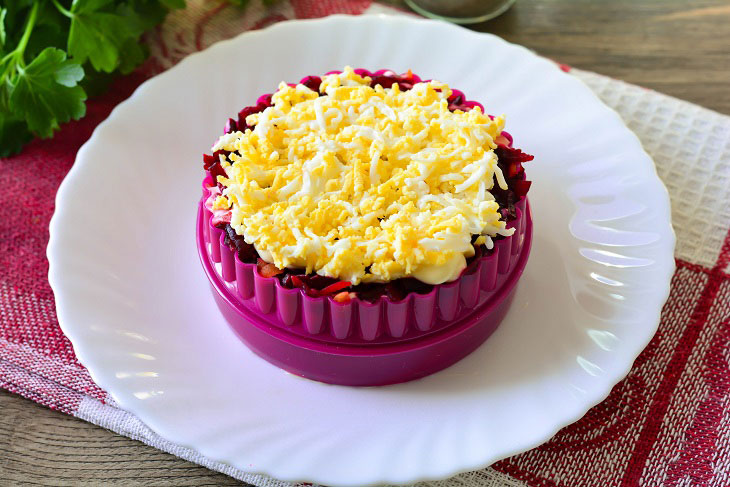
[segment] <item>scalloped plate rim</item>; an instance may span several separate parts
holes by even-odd
[[[93,351],[85,345],[82,337],[68,317],[69,312],[63,303],[64,289],[63,278],[56,273],[57,262],[62,258],[63,251],[60,247],[61,221],[67,218],[64,201],[72,195],[75,182],[83,170],[86,153],[93,144],[97,143],[101,132],[113,124],[121,112],[143,95],[150,85],[175,76],[179,68],[192,63],[213,51],[255,36],[264,36],[279,29],[295,28],[300,25],[351,22],[380,21],[445,26],[441,21],[377,14],[357,16],[339,14],[323,18],[285,21],[277,23],[260,30],[244,32],[232,38],[217,42],[203,50],[185,57],[177,65],[142,83],[129,98],[115,107],[107,118],[96,127],[88,140],[78,151],[75,163],[60,186],[56,196],[56,209],[50,222],[50,236],[47,251],[49,262],[49,281],[55,297],[59,324],[65,335],[69,338],[78,359],[88,370],[93,380],[108,392],[120,407],[139,417],[154,431],[159,432],[165,428],[159,426],[156,420],[149,417],[141,402],[127,401],[128,396],[117,394],[114,380],[106,376],[106,372],[99,368]],[[614,385],[628,374],[635,360],[654,335],[658,326],[662,304],[667,300],[670,291],[669,282],[675,268],[674,258],[665,267],[665,285],[656,300],[659,304],[654,322],[646,327],[642,339],[635,342],[630,353],[631,359],[609,376],[602,391],[586,401],[584,411],[569,415],[554,423],[548,434],[541,435],[525,445],[473,464],[453,466],[433,475],[408,478],[407,483],[442,479],[456,474],[486,467],[499,460],[531,449],[543,443],[564,427],[577,421],[591,408],[606,398]],[[606,105],[578,78],[561,72],[565,79],[590,95],[606,114],[615,118],[630,136],[652,170],[656,189],[662,191],[665,198],[664,215],[673,239],[665,244],[671,256],[675,245],[675,238],[671,223],[669,197],[666,188],[658,177],[653,161],[643,149],[637,136],[624,125],[619,115],[611,108]],[[550,65],[547,59],[541,58],[523,46],[510,43],[495,35],[475,32],[449,25],[449,29],[460,29],[476,39],[489,37],[503,44],[516,47]],[[246,473],[274,476],[280,480],[328,483],[320,475],[286,477],[264,469]],[[385,475],[363,481],[346,482],[338,485],[377,485],[393,481],[393,477]],[[194,441],[175,440],[178,444],[197,450]],[[226,458],[211,458],[236,468],[235,461]]]

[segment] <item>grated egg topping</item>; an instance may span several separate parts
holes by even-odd
[[[497,162],[495,140],[505,126],[503,116],[491,118],[477,107],[467,112],[448,110],[447,98],[452,94],[447,84],[436,81],[416,83],[411,90],[401,92],[396,82],[391,88],[369,87],[369,77],[361,77],[348,67],[342,73],[323,76],[320,91],[325,97],[301,84],[292,87],[282,82],[272,98],[272,106],[247,118],[246,123],[254,128],[221,136],[212,150],[232,151],[228,157],[220,156],[225,175],[217,178],[225,188],[215,200],[213,209],[230,211],[230,225],[267,261],[281,268],[300,268],[353,283],[388,281],[403,277],[414,277],[431,285],[457,279],[473,253],[472,234],[491,245],[491,237],[512,235],[513,229],[506,229],[491,191],[495,183],[505,190],[508,186]]]

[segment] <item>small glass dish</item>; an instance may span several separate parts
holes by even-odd
[[[459,24],[470,24],[483,22],[494,18],[500,15],[509,9],[515,2],[515,0],[405,0],[408,5],[416,12],[424,16]]]

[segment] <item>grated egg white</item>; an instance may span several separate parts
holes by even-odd
[[[449,86],[437,81],[416,83],[412,89],[403,93],[395,83],[392,88],[370,87],[370,78],[363,78],[348,67],[340,74],[324,75],[320,88],[323,97],[301,84],[293,87],[282,83],[272,98],[272,106],[247,118],[247,124],[255,128],[220,136],[213,149],[233,152],[222,165],[227,176],[218,178],[225,188],[214,204],[217,209],[230,209],[232,227],[268,261],[280,268],[299,268],[352,282],[383,282],[411,275],[432,285],[456,279],[466,265],[466,257],[473,255],[472,235],[483,235],[483,242],[491,246],[494,235],[511,235],[500,215],[498,205],[490,191],[496,184],[506,190],[506,181],[497,164],[495,140],[504,127],[504,117],[489,117],[477,107],[467,112],[448,110]]]

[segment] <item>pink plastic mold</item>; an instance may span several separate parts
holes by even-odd
[[[508,228],[515,228],[515,233],[510,237],[495,241],[494,249],[488,255],[482,256],[472,273],[464,274],[455,281],[435,286],[428,294],[409,293],[402,301],[394,301],[385,295],[374,302],[355,299],[345,303],[337,302],[331,296],[311,297],[301,289],[288,289],[275,277],[263,277],[258,273],[256,264],[242,262],[225,241],[225,232],[211,224],[212,213],[201,204],[205,225],[203,231],[209,258],[215,263],[219,277],[242,304],[267,319],[271,325],[306,338],[323,342],[364,346],[407,341],[439,331],[451,325],[454,321],[468,316],[478,307],[488,302],[514,269],[522,249],[527,228],[524,222],[526,198],[516,204],[517,218],[507,224]],[[203,203],[208,197],[212,179],[208,177],[203,181]]]
[[[394,302],[385,297],[374,303],[354,299],[348,303],[337,303],[329,297],[312,298],[299,289],[285,289],[275,277],[266,278],[259,275],[254,264],[242,263],[224,241],[222,231],[211,224],[211,216],[204,204],[207,195],[207,189],[199,204],[197,230],[197,241],[201,262],[211,285],[217,305],[237,335],[258,355],[293,374],[328,383],[359,386],[383,385],[404,382],[428,375],[451,365],[472,352],[495,330],[508,310],[516,285],[528,259],[532,238],[532,221],[526,197],[518,205],[518,219],[513,221],[517,229],[514,236],[495,242],[495,252],[483,258],[475,272],[463,275],[454,282],[437,286],[426,295],[411,293],[402,301]]]
[[[259,356],[296,375],[328,383],[358,386],[373,386],[404,382],[428,375],[451,365],[472,352],[491,335],[507,312],[517,283],[527,262],[532,242],[532,220],[527,198],[523,197],[516,205],[517,218],[507,224],[516,230],[512,236],[496,241],[493,251],[481,258],[472,272],[464,273],[455,281],[436,286],[427,294],[409,293],[402,301],[393,301],[385,295],[373,303],[357,299],[344,303],[334,301],[331,296],[311,298],[301,289],[287,289],[274,277],[263,277],[257,271],[257,265],[242,262],[225,242],[224,232],[212,224],[212,215],[205,205],[213,181],[209,173],[203,182],[203,193],[198,209],[197,241],[201,262],[211,284],[216,303],[234,331]],[[390,73],[387,69],[373,72],[357,69],[360,75],[373,76]],[[462,105],[483,107],[476,101],[463,101]],[[269,95],[262,95],[257,103],[266,103]],[[462,92],[453,89],[454,94],[463,96]],[[414,83],[422,80],[413,75]]]

